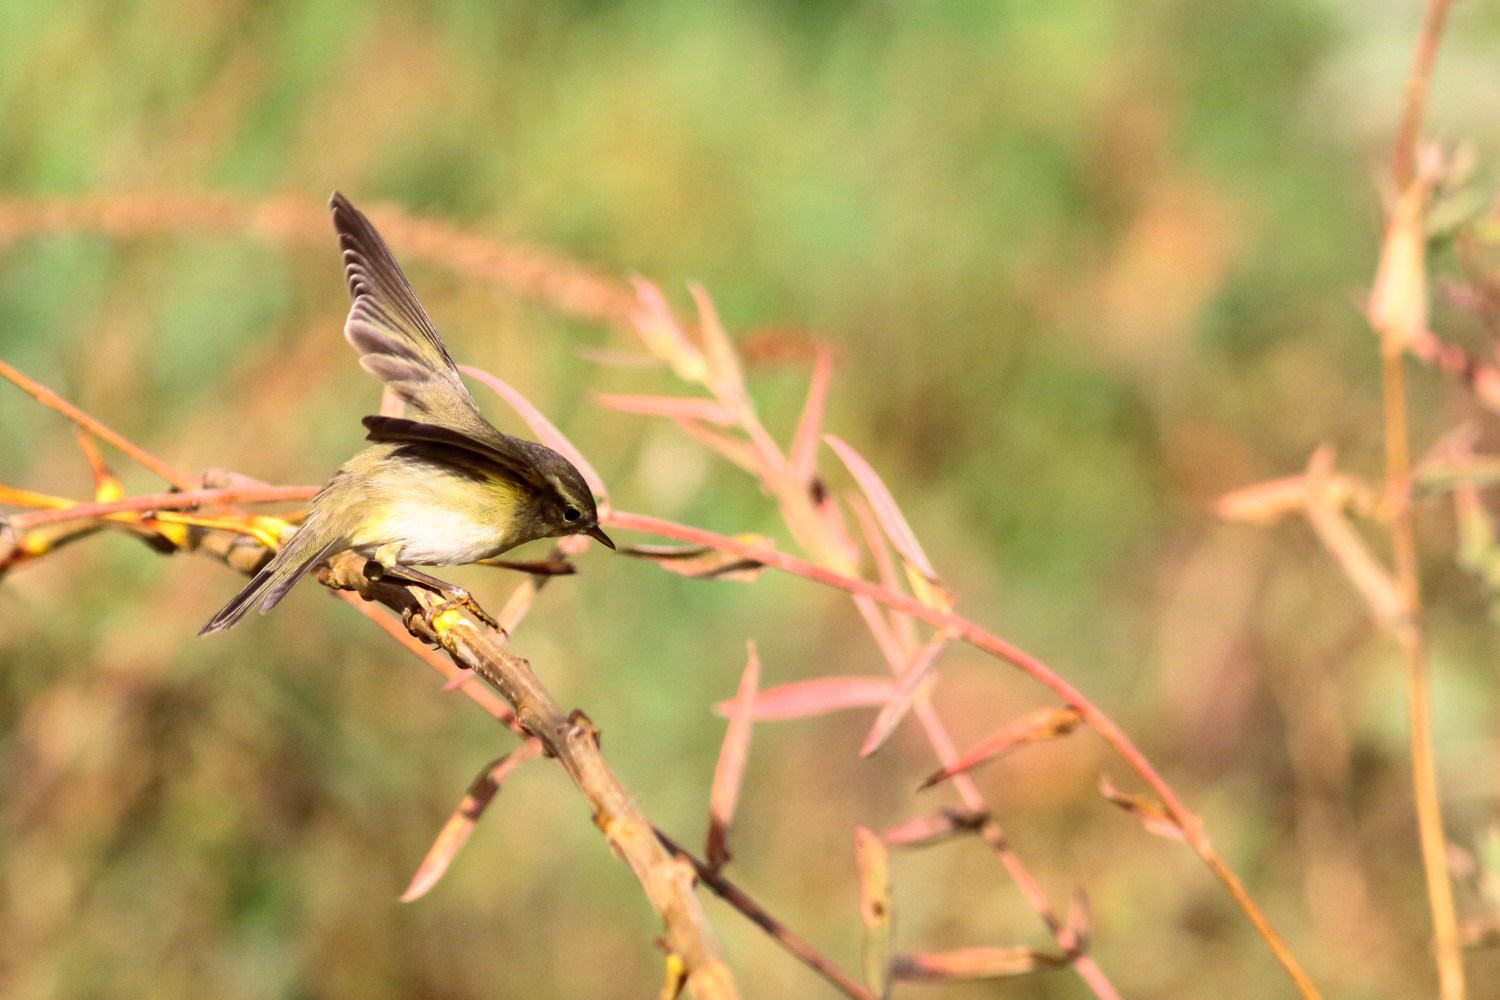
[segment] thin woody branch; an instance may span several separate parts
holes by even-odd
[[[430,626],[423,613],[442,603],[439,597],[421,588],[365,578],[363,558],[348,552],[330,561],[325,583],[355,590],[403,615],[418,638],[439,643],[457,665],[479,676],[511,706],[521,728],[539,740],[548,756],[558,759],[590,806],[594,820],[614,851],[632,871],[664,924],[667,946],[686,968],[686,988],[695,1000],[726,1000],[740,996],[730,971],[722,957],[716,937],[694,892],[696,877],[692,865],[670,853],[658,839],[655,830],[601,756],[597,730],[579,711],[566,715],[523,658],[503,649],[495,632],[484,630],[456,612],[441,613]]]

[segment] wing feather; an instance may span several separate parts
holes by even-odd
[[[541,468],[545,458],[556,454],[542,445],[506,435],[492,429],[481,439],[451,427],[401,418],[371,415],[361,419],[368,432],[366,439],[377,442],[406,443],[419,442],[452,446],[481,457],[504,469],[518,480],[537,489],[547,488],[549,484]]]
[[[361,366],[388,386],[417,411],[436,420],[475,432],[484,422],[439,335],[389,248],[369,220],[338,191],[329,200],[333,223],[340,240],[346,279],[352,301],[345,327],[346,338],[361,355]]]

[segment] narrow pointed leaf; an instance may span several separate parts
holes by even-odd
[[[1099,792],[1109,801],[1136,817],[1148,831],[1168,839],[1185,840],[1185,835],[1180,825],[1168,815],[1162,807],[1144,796],[1122,792],[1115,788],[1107,775],[1100,775]]]
[[[710,796],[710,819],[705,853],[710,869],[717,870],[730,860],[727,839],[740,791],[753,724],[752,710],[759,681],[760,663],[754,642],[748,646],[747,660],[737,692],[728,714],[728,724],[715,771]]]
[[[623,412],[680,419],[700,420],[718,426],[730,426],[734,421],[733,416],[724,405],[717,400],[704,398],[626,394],[594,394],[594,400],[600,405]]]
[[[908,712],[930,676],[938,658],[951,636],[945,631],[938,631],[917,652],[898,680],[892,696],[878,715],[860,751],[861,756],[868,756],[880,749]]]
[[[971,835],[978,832],[989,819],[989,813],[949,808],[945,808],[935,812],[919,816],[887,828],[880,834],[881,838],[889,847],[912,848],[931,846],[961,836]]]
[[[904,981],[931,982],[954,982],[1015,977],[1067,967],[1072,960],[1068,957],[1041,952],[1022,946],[1012,947],[975,947],[935,953],[905,954],[896,957],[893,967],[894,978]]]
[[[582,360],[606,367],[629,368],[661,368],[663,363],[659,357],[638,351],[616,350],[605,348],[577,348],[573,353]]]
[[[765,565],[757,561],[704,546],[672,546],[640,545],[619,547],[619,553],[653,562],[666,571],[690,578],[754,582],[763,570]],[[752,545],[769,547],[773,542],[765,536],[747,534],[735,536],[736,540]]]
[[[817,348],[808,392],[791,447],[790,462],[793,473],[799,483],[811,484],[816,468],[816,456],[825,408],[827,392],[832,372],[832,350],[826,345],[820,344]]]
[[[891,543],[904,560],[930,579],[936,579],[936,574],[895,500],[873,467],[852,447],[834,435],[825,435],[825,439],[834,450],[855,478]]]
[[[475,825],[509,774],[518,764],[540,752],[540,743],[532,738],[516,750],[492,763],[473,781],[457,807],[443,826],[401,898],[401,902],[411,902],[426,894],[441,878],[467,840]]]
[[[535,434],[541,443],[561,454],[574,465],[596,496],[605,498],[609,495],[601,477],[570,440],[523,395],[505,382],[490,373],[468,366],[460,366],[460,371],[485,385],[500,396],[522,419]]]
[[[758,692],[753,702],[752,717],[757,721],[786,720],[820,716],[842,710],[877,706],[887,702],[894,688],[893,682],[884,678],[862,677],[830,677],[782,685]],[[725,717],[732,711],[733,701],[725,701],[715,706],[715,713]]]
[[[1315,453],[1306,476],[1308,489],[1307,517],[1323,546],[1335,560],[1350,583],[1363,598],[1372,616],[1379,623],[1388,627],[1400,624],[1406,617],[1405,602],[1392,574],[1371,554],[1367,545],[1323,487],[1332,462],[1332,450],[1324,446]]]
[[[984,738],[947,766],[935,772],[924,780],[919,788],[924,789],[999,757],[1021,745],[1055,739],[1071,733],[1081,722],[1080,716],[1070,708],[1048,707],[1036,710],[1002,727]]]
[[[764,464],[758,451],[748,442],[711,429],[694,420],[682,418],[675,420],[679,427],[690,436],[698,440],[756,478],[763,479]]]
[[[848,498],[849,506],[854,512],[867,548],[871,553],[881,585],[892,592],[900,592],[902,588],[890,553],[889,546],[868,504],[861,496],[855,495]],[[911,616],[882,606],[878,612],[885,616],[890,624],[890,631],[898,637],[902,649],[914,649],[917,644],[917,632],[915,622]],[[894,670],[900,668],[904,661],[904,657],[892,658],[887,654],[888,661]]]
[[[76,506],[77,502],[72,499],[44,494],[16,487],[0,484],[0,504],[12,506],[60,510]]]
[[[864,827],[855,827],[855,852],[859,875],[859,898],[861,919],[863,927],[862,968],[867,987],[878,996],[888,998],[892,981],[891,968],[893,953],[893,920],[889,864],[885,846],[878,836]]]
[[[707,362],[715,383],[718,394],[742,401],[745,395],[743,375],[737,352],[722,325],[712,301],[704,288],[695,282],[688,286],[699,315],[699,326]]]
[[[675,317],[658,288],[648,281],[638,277],[631,280],[637,294],[637,307],[631,314],[631,324],[647,349],[667,362],[679,378],[685,381],[701,383],[708,376],[708,367],[701,353],[688,341]]]

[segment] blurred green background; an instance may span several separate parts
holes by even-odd
[[[1376,473],[1381,454],[1376,351],[1356,306],[1374,268],[1386,158],[1421,5],[1389,2],[755,3],[48,3],[0,4],[0,197],[209,192],[382,203],[659,283],[679,306],[700,280],[742,343],[823,338],[839,350],[827,424],[879,467],[967,615],[1045,658],[1121,722],[1186,798],[1328,996],[1429,996],[1428,926],[1410,806],[1400,662],[1303,525],[1259,531],[1215,523],[1209,506],[1223,490],[1299,470],[1319,441],[1337,443],[1343,467]],[[396,898],[470,777],[515,740],[316,586],[302,586],[274,613],[209,642],[193,633],[241,584],[209,559],[162,559],[121,537],[99,537],[8,576],[0,588],[0,987],[6,997],[644,997],[660,982],[654,918],[556,768],[533,762],[513,777],[442,884],[414,905]],[[171,233],[123,240],[93,235],[30,237],[0,244],[0,355],[182,469],[228,467],[271,482],[318,483],[356,447],[379,394],[338,335],[346,304],[332,234],[322,247]],[[544,596],[513,642],[561,697],[601,725],[606,752],[651,818],[685,842],[699,844],[722,723],[707,706],[733,692],[748,638],[760,644],[766,685],[826,674],[881,673],[879,655],[846,599],[770,575],[754,586],[689,582],[596,550]],[[1127,997],[1281,996],[1291,988],[1226,896],[1186,848],[1151,837],[1095,794],[1097,774],[1128,775],[1085,733],[980,772],[1017,849],[1061,907],[1077,885],[1093,900],[1095,959]],[[618,335],[425,265],[411,277],[459,360],[498,372],[552,416],[596,464],[622,508],[790,542],[755,485],[665,425],[600,409],[590,391],[665,391],[662,375],[591,365],[579,348],[627,346]],[[949,801],[911,792],[933,758],[910,723],[877,758],[857,760],[867,713],[757,729],[736,834],[733,876],[846,968],[859,963],[852,824],[879,828]],[[1474,849],[1497,819],[1495,647],[1481,587],[1449,566],[1444,508],[1425,507],[1441,775],[1452,840]],[[968,843],[896,859],[899,947],[1051,943],[996,861]],[[1500,20],[1493,5],[1456,5],[1432,97],[1429,134],[1471,138],[1487,164],[1500,147]],[[64,421],[0,385],[0,482],[80,497],[90,484]],[[1047,700],[1007,669],[955,650],[936,699],[959,741],[970,741]],[[734,968],[751,997],[832,996],[739,917],[709,902]],[[789,434],[807,381],[805,365],[772,359],[750,369],[767,424]],[[1472,412],[1453,387],[1421,372],[1412,389],[1415,451]],[[1078,998],[1087,988],[1065,972],[932,994]],[[1500,961],[1481,953],[1470,961],[1474,997],[1500,997]],[[468,568],[446,573],[493,605],[510,581]],[[118,460],[132,490],[161,484]],[[519,424],[481,392],[503,428]]]

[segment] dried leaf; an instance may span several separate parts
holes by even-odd
[[[786,720],[820,716],[836,711],[881,705],[888,701],[895,685],[889,679],[869,677],[828,677],[783,685],[758,692],[754,700],[752,716],[756,721]],[[733,700],[716,704],[714,711],[725,717],[732,711]]]
[[[1307,517],[1323,546],[1335,560],[1352,586],[1359,592],[1376,621],[1386,627],[1398,627],[1406,618],[1405,602],[1392,574],[1379,563],[1325,489],[1326,473],[1332,459],[1332,451],[1325,446],[1315,452],[1307,474],[1308,496]]]
[[[20,488],[0,484],[0,504],[12,506],[46,509],[65,509],[76,505],[76,500],[43,494]]]
[[[1276,479],[1235,490],[1221,497],[1216,505],[1216,515],[1225,520],[1258,526],[1268,526],[1289,515],[1303,513],[1308,501],[1308,478],[1304,475]],[[1353,508],[1357,510],[1373,510],[1377,505],[1374,493],[1367,484],[1353,477],[1330,472],[1324,477],[1322,488],[1328,501],[1338,508]]]
[[[893,967],[894,978],[904,981],[949,982],[1013,977],[1068,967],[1072,960],[1068,957],[1041,952],[1022,946],[1012,947],[975,947],[935,953],[897,955]]]
[[[817,349],[808,392],[790,450],[790,465],[797,482],[810,486],[816,469],[816,455],[824,413],[827,393],[832,373],[832,350],[826,345],[819,344]]]
[[[899,678],[891,697],[878,715],[860,751],[862,757],[871,755],[883,746],[907,713],[920,692],[927,690],[924,686],[938,658],[951,636],[948,632],[939,630],[916,653]]]
[[[619,553],[651,561],[667,571],[691,578],[754,582],[765,567],[758,561],[705,546],[673,546],[639,545],[619,547]],[[751,534],[734,536],[736,540],[751,545],[771,547],[772,540],[767,537]]]
[[[1388,355],[1401,353],[1427,330],[1429,306],[1425,256],[1426,244],[1423,216],[1428,184],[1426,178],[1418,177],[1401,192],[1386,230],[1380,259],[1368,306],[1368,317],[1373,328],[1381,335],[1382,351]]]
[[[748,645],[747,660],[736,695],[730,706],[725,736],[715,770],[710,797],[710,822],[705,853],[710,868],[715,871],[730,860],[727,840],[741,786],[753,724],[752,710],[759,681],[760,664],[754,642]]]
[[[734,417],[722,403],[714,399],[703,398],[625,394],[594,394],[594,400],[600,405],[623,412],[646,415],[667,417],[675,419],[700,420],[718,426],[728,426],[734,423]]]
[[[979,831],[990,818],[988,812],[963,810],[949,807],[890,826],[881,833],[881,838],[889,847],[910,848],[931,846],[959,836],[971,835]]]
[[[1306,490],[1303,476],[1296,476],[1277,479],[1237,489],[1220,497],[1215,507],[1216,516],[1226,521],[1261,526],[1269,526],[1289,515],[1300,513],[1306,505]]]
[[[905,564],[914,595],[925,604],[946,613],[952,609],[952,596],[935,572],[895,500],[877,473],[857,451],[834,435],[825,435],[825,439],[838,455],[859,484],[886,536]]]
[[[933,773],[922,782],[918,789],[925,789],[1001,756],[1021,745],[1055,739],[1071,733],[1081,722],[1080,716],[1072,708],[1049,707],[1036,710],[1004,726],[982,739],[969,750],[945,767]]]
[[[523,395],[503,381],[490,373],[468,366],[460,366],[460,371],[485,385],[498,394],[522,419],[535,434],[541,443],[561,454],[571,462],[583,477],[593,494],[598,497],[607,498],[607,490],[600,476],[568,438],[564,435]]]
[[[1167,838],[1180,841],[1186,838],[1180,825],[1158,804],[1140,795],[1125,793],[1116,789],[1107,775],[1101,775],[1099,786],[1100,793],[1109,801],[1135,816],[1148,831]]]
[[[401,902],[411,902],[427,893],[440,879],[468,838],[478,820],[508,775],[518,764],[540,752],[540,743],[533,739],[486,767],[470,785],[460,803],[445,823],[402,896]]]
[[[890,875],[887,852],[884,844],[877,835],[862,826],[855,829],[855,852],[859,875],[859,891],[860,911],[863,928],[862,967],[866,984],[872,992],[881,997],[888,997],[892,981],[891,971],[893,928]]]

